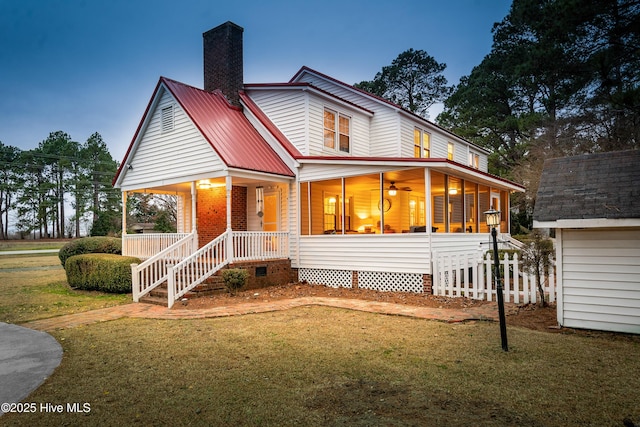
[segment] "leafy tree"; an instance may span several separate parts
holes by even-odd
[[[65,215],[65,195],[71,183],[71,178],[72,164],[78,156],[79,144],[71,139],[69,135],[61,131],[50,133],[49,137],[40,143],[35,154],[41,158],[44,166],[43,172],[47,181],[48,192],[45,199],[49,212],[52,223],[51,237],[61,237],[64,235]]]
[[[580,48],[587,60],[590,72],[590,96],[585,99],[584,118],[597,126],[591,128],[598,150],[607,151],[640,148],[640,60],[640,0],[590,0],[583,3],[591,18],[581,24],[582,36]]]
[[[363,81],[353,86],[384,98],[412,112],[427,118],[429,108],[437,102],[443,101],[450,93],[451,89],[447,84],[447,80],[442,74],[446,67],[445,63],[439,63],[431,56],[422,50],[409,49],[393,60],[391,65],[383,67],[376,75],[372,81]]]
[[[154,231],[165,232],[176,232],[177,202],[177,198],[173,195],[163,194],[137,193],[128,197],[127,213],[128,215],[127,224],[131,225],[135,223],[154,223]]]
[[[521,251],[523,264],[524,269],[530,273],[535,275],[536,279],[536,283],[540,297],[540,301],[543,308],[546,304],[542,279],[548,272],[551,265],[554,252],[553,242],[548,238],[539,230],[536,229],[531,232],[529,236],[524,242],[524,246]]]
[[[0,239],[5,240],[9,238],[9,213],[14,207],[15,199],[20,187],[20,171],[19,164],[20,150],[16,147],[5,145],[0,141]]]
[[[111,182],[117,170],[118,164],[113,159],[107,148],[106,144],[99,133],[94,133],[88,138],[86,142],[81,148],[80,155],[85,173],[83,182],[79,183],[85,191],[81,191],[84,195],[77,203],[79,212],[83,214],[86,212],[92,212],[92,224],[99,220],[100,215],[104,213],[109,216],[114,212],[119,214],[121,211],[121,196],[118,190],[113,188]],[[106,223],[111,222],[108,217]]]
[[[490,172],[516,180],[527,187],[528,193],[511,203],[517,208],[523,225],[528,227],[544,159],[595,151],[637,148],[640,131],[640,27],[640,0],[514,0],[508,15],[493,27],[494,41],[491,53],[463,79],[445,103],[445,110],[437,119],[440,124],[490,150]]]
[[[175,233],[176,231],[175,222],[171,222],[170,213],[166,210],[162,210],[158,212],[155,218],[155,222],[153,230],[163,233]]]
[[[92,224],[90,232],[90,236],[116,236],[122,231],[121,212],[112,210],[102,210],[100,213]]]

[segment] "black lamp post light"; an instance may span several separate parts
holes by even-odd
[[[484,212],[487,226],[491,229],[491,233],[493,241],[493,247],[494,269],[495,271],[494,278],[496,286],[496,290],[499,313],[499,317],[502,349],[508,352],[506,325],[504,305],[504,301],[502,281],[500,277],[500,271],[498,250],[497,243],[497,232],[496,228],[500,223],[500,211],[497,211],[492,208],[488,211]]]

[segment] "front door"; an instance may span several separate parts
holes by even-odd
[[[263,231],[279,231],[279,193],[267,193],[264,197],[264,208],[262,225]]]

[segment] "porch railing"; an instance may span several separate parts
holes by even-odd
[[[168,288],[168,307],[172,306],[174,302],[228,264],[240,261],[250,261],[285,258],[289,257],[288,246],[288,232],[266,232],[236,231],[228,230],[169,269],[167,278]]]
[[[133,301],[138,302],[140,298],[167,280],[167,274],[171,264],[176,264],[186,257],[194,252],[197,247],[197,235],[194,233],[187,234],[179,240],[153,255],[140,264],[132,264],[132,285]]]
[[[264,232],[242,231],[232,231],[233,257],[233,261],[245,261],[286,258],[289,254],[288,249],[288,232]]]
[[[174,266],[170,268],[167,279],[168,285],[168,307],[171,308],[174,302],[196,286],[202,283],[230,262],[227,251],[230,231],[227,231],[190,255]]]
[[[131,256],[143,259],[147,259],[152,257],[179,241],[184,238],[190,235],[190,233],[149,233],[147,234],[124,234],[122,237],[122,254],[125,256]]]

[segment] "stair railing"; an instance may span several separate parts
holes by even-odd
[[[142,297],[167,280],[168,270],[171,265],[177,263],[194,252],[197,247],[197,233],[191,233],[139,264],[131,264],[132,274],[132,287],[133,299],[136,303]]]
[[[196,251],[174,266],[169,269],[167,278],[168,286],[168,307],[171,308],[174,302],[221,269],[231,261],[227,252],[231,234],[227,231]]]

